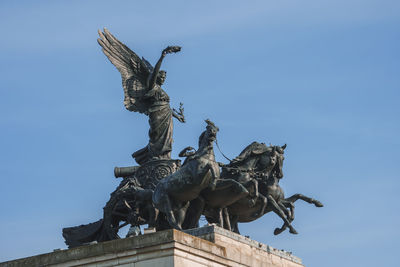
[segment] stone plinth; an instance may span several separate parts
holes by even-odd
[[[288,253],[250,239],[215,226],[208,226],[200,228],[193,229],[182,232],[175,230],[169,230],[95,244],[69,249],[56,251],[51,253],[0,263],[0,267],[29,266],[94,266],[101,267],[106,266],[143,267],[158,266],[162,267],[183,266],[195,267],[208,266],[251,266],[280,267],[303,267],[300,259]]]

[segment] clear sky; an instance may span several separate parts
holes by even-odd
[[[163,48],[169,45],[182,45],[181,53],[167,56],[163,67],[168,73],[164,89],[170,95],[172,107],[185,103],[187,124],[175,123],[173,157],[185,146],[196,146],[198,137],[205,126],[204,119],[211,118],[220,128],[218,139],[223,152],[233,158],[249,143],[256,141],[288,146],[285,152],[284,177],[281,184],[287,195],[301,193],[320,199],[326,206],[320,210],[306,203],[297,202],[296,218],[293,224],[299,233],[295,236],[286,232],[278,236],[273,236],[273,229],[282,222],[275,214],[268,214],[255,222],[240,225],[242,234],[277,248],[287,250],[302,258],[306,267],[361,266],[397,266],[400,234],[398,206],[399,202],[400,98],[400,2],[387,0],[213,1],[4,1],[0,1],[0,152],[0,261],[39,254],[66,247],[61,236],[61,228],[97,221],[102,215],[102,209],[119,182],[113,175],[113,167],[135,165],[130,154],[147,144],[148,123],[146,116],[124,110],[120,74],[102,53],[97,43],[97,30],[106,27],[133,50],[154,64]],[[217,151],[218,160],[226,162]]]

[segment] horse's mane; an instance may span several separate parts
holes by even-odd
[[[266,152],[270,148],[263,143],[253,142],[244,149],[237,157],[233,159],[229,165],[230,166],[236,166],[236,167],[241,165],[249,158],[254,155],[258,155]]]
[[[203,131],[201,135],[199,136],[198,145],[199,149],[200,147],[204,141],[204,136],[205,138],[206,131]]]

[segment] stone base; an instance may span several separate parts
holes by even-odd
[[[195,267],[212,266],[251,266],[280,267],[303,267],[300,259],[287,252],[275,249],[271,247],[213,225],[184,231],[168,230],[127,238],[83,246],[71,249],[61,250],[46,254],[0,263],[0,267],[29,266],[92,266],[101,267],[106,266],[143,267],[158,266],[162,267],[183,266]]]

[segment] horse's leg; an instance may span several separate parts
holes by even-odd
[[[158,209],[154,208],[152,200],[153,190],[148,189],[145,189],[141,190],[136,193],[136,197],[143,201],[147,203],[145,207],[146,210],[148,214],[148,226],[151,227],[155,227],[156,225],[157,218],[159,213]]]
[[[258,197],[259,196],[258,185],[258,181],[256,179],[252,179],[252,181],[254,185],[255,195],[253,196]]]
[[[152,196],[152,201],[156,209],[157,209],[164,214],[165,214],[166,219],[170,227],[180,230],[181,230],[180,226],[178,225],[174,214],[170,197],[167,191],[165,182],[161,182],[157,184],[157,185]],[[159,230],[164,229],[162,228],[168,227],[167,225],[163,225],[162,221],[158,222],[157,222]],[[160,218],[164,216],[159,216]]]
[[[297,232],[293,227],[290,222],[287,218],[284,213],[280,208],[278,204],[277,204],[275,200],[272,196],[268,195],[267,198],[271,206],[272,211],[278,215],[284,222],[290,230],[289,232],[293,234],[297,234]],[[279,228],[278,228],[276,228],[274,232],[275,235]]]
[[[226,207],[222,209],[224,220],[224,228],[231,231],[231,227],[229,215],[228,210]]]
[[[176,229],[181,230],[182,230],[182,223],[184,222],[186,214],[186,212],[189,206],[190,202],[187,202],[184,206],[180,208],[176,211],[175,212],[176,223],[179,228]]]
[[[290,210],[290,214],[291,214],[289,219],[291,220],[289,221],[293,221],[295,217],[294,215],[295,213],[295,207],[293,203],[294,202],[290,202],[285,199],[280,202],[284,205],[284,206]]]
[[[277,235],[281,233],[285,230],[286,230],[287,226],[287,225],[288,224],[284,223],[281,228],[276,228],[274,231],[274,235]]]
[[[189,206],[186,212],[184,223],[183,225],[183,229],[190,229],[198,227],[198,222],[204,209],[205,203],[204,199],[200,196],[199,197],[191,201]]]
[[[149,227],[155,227],[159,211],[153,207],[154,206],[150,204],[146,206],[146,208],[148,212],[149,221],[148,222]]]
[[[180,225],[178,225],[177,221],[174,214],[169,196],[166,194],[165,198],[164,196],[164,201],[163,206],[164,204],[164,210],[166,210],[165,215],[166,213],[167,220],[170,226],[178,230],[182,230]]]
[[[308,203],[313,204],[317,207],[323,207],[323,204],[319,201],[315,199],[305,196],[301,194],[294,194],[294,195],[290,197],[285,199],[286,201],[291,202],[293,203],[299,199],[300,199]]]
[[[178,225],[173,211],[168,211],[170,212],[166,213],[167,220],[170,226],[175,229],[180,230],[181,230],[181,227]]]
[[[243,185],[249,192],[248,198],[250,198],[249,201],[249,206],[251,207],[255,206],[259,195],[258,188],[258,182],[254,179],[252,179],[244,183],[243,184]]]
[[[290,211],[287,210],[287,206],[282,202],[284,201],[280,201],[277,203],[281,209],[285,212],[286,216],[291,223],[294,219],[294,210],[290,209]],[[287,228],[287,224],[285,223],[284,223],[281,228],[277,228],[274,230],[274,234],[277,235],[283,232]],[[292,206],[294,207],[293,204]]]
[[[255,205],[259,202],[261,203],[259,211],[255,212],[252,216],[256,218],[253,219],[256,219],[264,215],[265,209],[268,203],[267,198],[260,194],[259,194]]]
[[[204,199],[208,203],[212,203],[211,207],[225,207],[230,205],[240,200],[245,198],[249,193],[243,185],[236,181],[231,179],[218,179],[216,188],[212,191],[207,189],[203,194]]]
[[[249,191],[249,196],[255,198],[257,198],[259,194],[258,191],[258,184],[257,180],[253,179],[252,179],[248,181],[244,183],[243,182],[244,187]]]
[[[284,211],[289,221],[292,222],[294,219],[294,207],[293,203],[289,202],[285,202],[285,200],[282,200],[278,202],[277,203],[282,210]],[[283,232],[289,226],[285,223],[280,227],[282,228],[276,228],[274,231],[274,235],[277,235]],[[288,207],[290,210],[289,212],[287,209]]]
[[[236,215],[232,215],[234,216],[230,216],[231,230],[232,231],[238,234],[240,234],[238,226],[238,216]]]
[[[282,210],[286,212],[285,213],[289,221],[292,222],[294,219],[294,207],[293,203],[289,202],[285,202],[285,200],[282,200],[277,203]],[[282,228],[277,228],[274,230],[274,234],[277,235],[285,231],[288,226],[285,222],[281,227]],[[288,207],[290,211],[287,210]]]
[[[207,166],[211,173],[211,175],[212,177],[209,185],[211,190],[215,190],[218,181],[220,177],[216,174],[220,172],[218,172],[214,169],[215,167],[215,163],[209,163]]]
[[[277,203],[282,211],[284,212],[289,221],[292,221],[291,217],[292,219],[292,216],[291,211],[287,209],[287,207],[281,202],[283,201],[278,201]]]
[[[218,216],[218,227],[219,225],[222,229],[224,226],[224,220],[223,215],[222,208],[216,208]]]

